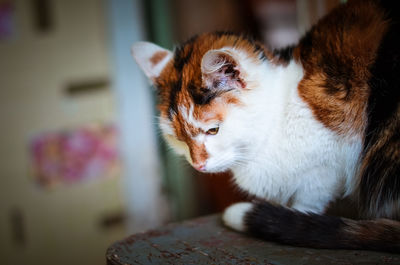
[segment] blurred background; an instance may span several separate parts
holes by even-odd
[[[0,264],[59,264],[105,264],[105,251],[110,244],[131,234],[153,228],[166,223],[218,212],[234,201],[245,199],[229,180],[229,174],[207,175],[194,172],[186,162],[169,151],[160,137],[157,126],[154,91],[131,58],[130,47],[135,41],[148,40],[170,49],[176,44],[198,33],[217,30],[229,30],[248,33],[263,41],[271,48],[279,48],[294,43],[319,18],[340,2],[338,0],[92,0],[0,0]]]

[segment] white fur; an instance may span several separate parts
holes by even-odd
[[[234,180],[240,188],[252,194],[304,212],[321,213],[330,202],[341,196],[348,194],[353,190],[361,148],[361,138],[356,136],[343,137],[328,129],[314,117],[310,108],[299,96],[297,86],[303,75],[302,66],[293,61],[288,66],[277,66],[265,61],[261,63],[248,56],[242,51],[231,49],[232,56],[240,62],[241,73],[245,78],[248,89],[237,91],[244,106],[230,106],[225,119],[220,125],[218,134],[198,136],[197,141],[204,143],[208,154],[205,170],[209,172],[219,172],[231,170],[234,176]],[[184,153],[191,163],[187,146],[172,141],[168,141],[178,152]],[[215,126],[211,124],[201,124],[193,118],[190,110],[183,110],[187,116],[186,120],[199,127]],[[172,130],[166,122],[162,122],[162,130],[173,139]],[[229,216],[237,211],[226,212],[227,219],[232,220]],[[240,223],[229,222],[240,230]],[[223,50],[230,49],[226,46]]]
[[[242,95],[241,99],[246,106],[232,108],[226,119],[221,125],[219,134],[205,143],[210,156],[207,162],[207,170],[212,172],[232,169],[235,181],[239,187],[252,194],[306,212],[322,212],[330,202],[338,197],[350,193],[354,185],[354,177],[361,148],[361,139],[355,137],[351,138],[343,138],[322,125],[313,115],[308,105],[298,95],[297,86],[303,75],[301,66],[293,62],[286,67],[266,64],[260,66],[249,63],[243,66],[242,60],[242,68],[248,69],[249,77],[255,83],[258,79],[258,85]]]
[[[242,203],[236,203],[232,205],[226,209],[225,210],[222,217],[224,224],[238,231],[244,232],[246,231],[246,227],[244,223],[244,218],[246,213],[250,211],[253,207],[253,203],[244,202],[240,202]]]
[[[289,66],[285,67],[266,66],[265,75],[259,87],[254,89],[243,98],[246,107],[242,109],[234,109],[222,125],[233,134],[228,137],[234,142],[240,142],[244,149],[234,165],[230,167],[234,174],[234,179],[238,186],[254,195],[286,205],[290,202],[292,207],[300,211],[320,213],[325,209],[328,203],[352,189],[352,180],[356,171],[356,167],[361,147],[361,140],[356,138],[344,139],[325,127],[315,119],[309,107],[298,95],[297,86],[302,77],[302,68],[293,61]],[[216,157],[222,157],[221,153]]]

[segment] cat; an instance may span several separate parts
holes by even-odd
[[[194,36],[171,52],[152,43],[140,42],[133,45],[131,53],[158,91],[160,116],[159,123],[163,136],[177,153],[183,155],[196,170],[207,173],[231,171],[235,182],[240,189],[256,197],[255,201],[232,204],[224,212],[222,218],[227,226],[239,231],[249,233],[261,238],[295,246],[337,249],[358,249],[400,252],[400,52],[400,27],[399,12],[391,1],[350,1],[337,7],[311,28],[297,44],[280,50],[268,50],[263,44],[244,35],[227,32],[215,32]],[[325,211],[332,202],[345,197],[354,198],[364,218],[359,220],[326,215]]]

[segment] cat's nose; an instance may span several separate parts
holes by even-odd
[[[202,172],[205,171],[205,163],[197,163],[192,166],[197,170]]]

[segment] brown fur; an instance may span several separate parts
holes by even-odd
[[[180,82],[179,89],[182,89],[177,93],[181,95],[175,103],[182,105],[186,105],[193,102],[187,89],[189,83],[193,83],[196,88],[200,88],[202,85],[200,63],[203,56],[206,52],[212,49],[218,49],[227,46],[232,46],[242,50],[247,51],[250,57],[253,56],[255,63],[259,60],[258,56],[254,49],[255,42],[252,42],[245,38],[231,34],[219,36],[218,34],[204,34],[197,37],[192,41],[184,44],[180,54],[180,58],[174,58],[180,60],[179,62],[175,61],[171,61],[160,75],[155,81],[156,86],[160,88],[160,102],[159,107],[161,114],[167,116],[168,108],[169,108],[172,86]],[[271,59],[274,58],[270,52],[265,51],[262,45],[258,43],[255,43],[264,51],[266,56]],[[240,101],[231,94],[227,98],[227,100],[236,102]]]
[[[350,233],[359,238],[360,242],[368,242],[379,239],[380,240],[387,240],[391,242],[400,242],[399,233],[400,235],[400,226],[398,222],[387,219],[366,220],[358,221],[353,221],[348,219],[344,219],[347,226],[344,228],[344,232]],[[372,225],[375,229],[371,229]],[[396,227],[396,230],[392,229]]]
[[[348,237],[356,239],[354,242],[350,242],[348,248],[362,248],[371,249],[375,248],[384,251],[393,252],[397,252],[399,248],[400,238],[400,226],[399,222],[387,219],[366,220],[356,221],[344,219],[344,223],[346,224],[341,232],[343,237]]]
[[[161,62],[168,54],[168,52],[166,51],[159,51],[161,52],[156,52],[150,59],[151,64],[154,66]]]
[[[365,130],[366,120],[366,104],[369,94],[367,81],[370,76],[369,67],[374,61],[379,44],[388,26],[381,9],[370,1],[354,8],[347,6],[342,7],[335,10],[318,23],[318,27],[314,27],[295,49],[294,54],[295,59],[301,62],[304,68],[304,77],[299,86],[299,94],[311,107],[315,116],[327,127],[341,134],[361,134]],[[354,19],[357,13],[364,14],[361,19]]]

